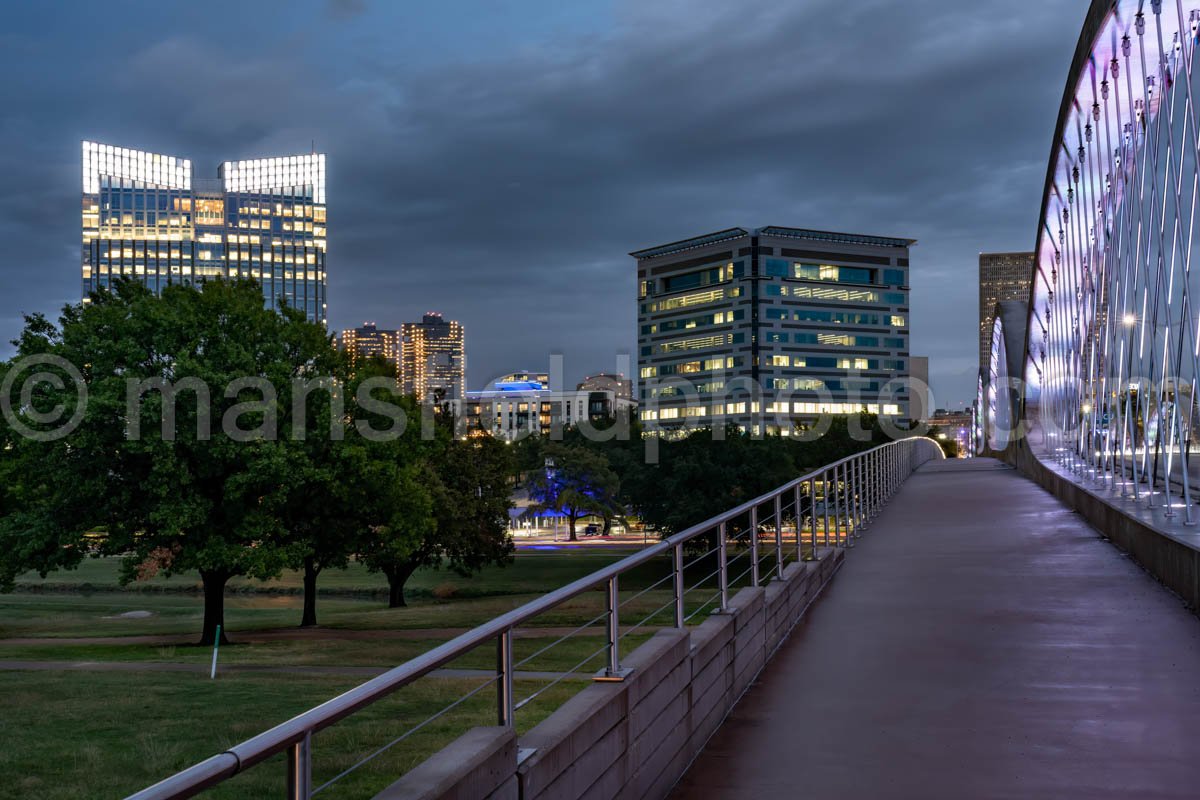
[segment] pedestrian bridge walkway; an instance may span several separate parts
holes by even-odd
[[[674,790],[674,798],[1031,798],[1195,798],[1200,784],[1200,622],[1175,597],[1042,488],[996,460],[929,462],[908,480],[870,527],[841,571],[758,678]]]

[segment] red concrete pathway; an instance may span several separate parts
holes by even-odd
[[[1040,487],[993,461],[931,463],[911,478],[851,552],[844,567],[678,785],[672,797],[686,800],[901,798],[1080,798],[1200,798],[1200,623],[1178,600]]]

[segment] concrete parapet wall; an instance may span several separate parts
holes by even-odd
[[[758,588],[744,588],[731,598],[729,612],[714,614],[694,628],[661,630],[621,661],[632,673],[622,682],[597,682],[582,690],[516,742],[498,739],[497,728],[477,728],[405,776],[376,799],[405,797],[474,800],[509,798],[524,800],[635,800],[665,797],[676,783],[843,560],[845,550],[828,548],[818,551],[818,561],[788,565],[782,577]],[[517,744],[525,757],[517,764]]]
[[[514,774],[517,760],[516,736],[514,729],[501,727],[478,727],[470,730],[445,748],[409,772],[376,796],[375,800],[518,800],[518,789]]]

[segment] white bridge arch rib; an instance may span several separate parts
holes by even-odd
[[[1180,512],[1191,522],[1193,489],[1199,478],[1196,383],[1200,370],[1200,274],[1193,274],[1200,178],[1200,88],[1195,67],[1200,1],[1099,0],[1091,5],[1075,54],[1054,135],[1037,234],[1036,256],[1028,306],[1018,414],[1029,434],[992,448],[1016,461],[1019,450],[1096,485],[1159,504],[1169,518]]]

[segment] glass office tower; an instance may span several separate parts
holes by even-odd
[[[327,321],[325,154],[316,154],[224,162],[216,179],[195,179],[188,159],[84,141],[82,149],[82,289],[85,300],[92,291],[109,286],[116,276],[133,276],[155,291],[173,283],[197,284],[210,277],[253,278],[262,285],[265,303],[272,309],[284,304],[303,310],[310,321]]]
[[[638,263],[639,402],[647,431],[732,424],[751,432],[789,434],[823,414],[854,414],[862,411],[905,419],[909,413],[909,250],[916,240],[770,226],[752,230],[735,228],[631,253]]]
[[[979,253],[979,366],[982,374],[986,375],[989,368],[994,320],[994,310],[998,302],[1018,300],[1028,303],[1036,255],[1032,252],[1005,252],[1001,253]]]

